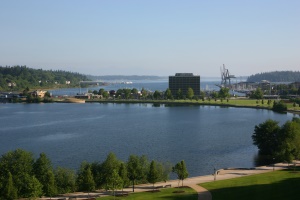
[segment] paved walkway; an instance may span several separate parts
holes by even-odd
[[[288,167],[288,164],[282,163],[278,163],[274,166],[265,166],[247,169],[243,168],[239,168],[225,169],[218,170],[216,176],[211,175],[188,178],[184,180],[184,185],[193,188],[198,194],[198,200],[213,200],[210,192],[204,188],[198,185],[199,183],[212,182],[216,180],[222,180],[229,179],[257,174],[283,169]],[[93,197],[93,198],[106,196],[112,194],[104,191],[98,191],[100,192],[95,192],[87,194],[88,193],[79,193],[65,194],[64,197],[78,200],[82,199],[86,199],[89,197]],[[171,181],[156,183],[154,187],[165,187],[171,185],[171,187],[178,187],[178,180],[169,180]],[[152,190],[152,184],[144,184],[135,186],[135,192],[143,192],[147,191]],[[125,188],[124,191],[128,193],[132,192],[132,188]],[[296,165],[300,166],[300,161],[296,161]],[[53,200],[59,198],[52,198]]]

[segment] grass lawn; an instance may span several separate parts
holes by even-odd
[[[244,98],[246,99],[232,98],[227,103],[227,98],[222,101],[218,98],[216,102],[213,98],[210,101],[206,98],[203,102],[202,99],[196,100],[97,100],[99,99],[93,100],[87,100],[87,102],[112,102],[117,103],[115,102],[124,103],[144,103],[171,104],[176,104],[203,105],[210,105],[223,106],[221,105],[228,106],[247,107],[271,109],[273,105],[273,99],[270,105],[267,104],[268,100],[264,99],[264,101],[260,100],[250,99]],[[293,103],[287,103],[287,106],[289,110],[300,110],[300,106],[293,107]]]
[[[173,200],[197,200],[198,198],[198,194],[193,189],[189,188],[170,188],[168,189],[161,189],[160,192],[148,192],[132,193],[130,194],[126,197],[115,197],[116,200],[150,200],[154,199]],[[105,197],[97,198],[97,200],[112,200],[115,198],[112,196],[108,196],[110,197]],[[180,191],[186,191],[182,193],[174,193],[174,191]]]
[[[296,172],[292,169],[272,172],[244,177],[208,183],[199,184],[210,191],[214,200],[253,200],[286,200],[284,199],[292,200],[296,200],[300,199],[300,168],[297,168]]]

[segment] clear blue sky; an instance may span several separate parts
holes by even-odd
[[[278,70],[300,70],[300,0],[170,0],[47,0],[0,0],[0,66],[26,65],[33,68],[52,69],[58,69],[96,75],[172,75],[177,72],[191,72],[205,77],[220,76],[220,67],[224,63],[231,73],[237,76],[249,75],[262,72]]]

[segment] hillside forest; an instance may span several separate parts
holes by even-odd
[[[262,80],[266,80],[272,82],[300,82],[300,71],[275,71],[271,72],[267,72],[259,73],[249,76],[247,80],[249,82],[261,82]]]
[[[0,91],[21,91],[27,88],[33,89],[36,88],[53,88],[72,87],[77,87],[80,81],[85,81],[90,80],[86,76],[78,73],[64,71],[62,70],[51,70],[35,69],[29,68],[25,66],[11,66],[13,67],[8,66],[4,67],[0,66]]]

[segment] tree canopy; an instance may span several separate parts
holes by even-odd
[[[85,81],[90,80],[86,76],[78,73],[70,72],[59,70],[49,70],[35,69],[29,68],[25,66],[11,66],[13,67],[8,66],[4,67],[0,66],[0,87],[2,90],[6,90],[21,91],[27,88],[35,88],[39,87],[43,88],[58,87],[64,85],[64,87],[69,86],[73,87],[78,85],[80,81]]]
[[[223,87],[221,88],[220,88],[218,96],[221,98],[225,98],[223,99],[230,97],[229,88]]]
[[[168,163],[162,163],[155,161],[149,162],[145,155],[140,156],[134,155],[130,155],[126,163],[119,161],[114,153],[109,153],[104,161],[100,163],[97,162],[91,163],[84,161],[76,172],[70,169],[57,167],[54,171],[50,160],[45,153],[41,153],[35,161],[32,153],[19,149],[7,152],[0,157],[0,199],[36,198],[43,196],[52,197],[59,194],[81,191],[89,192],[101,188],[114,191],[118,189],[126,187],[130,185],[129,180],[133,182],[133,188],[136,183],[145,183],[149,182],[153,184],[158,181],[167,180],[170,171]]]
[[[188,173],[184,160],[182,160],[173,167],[172,171],[177,174],[178,179],[182,181],[182,187],[183,185],[183,180],[187,178],[189,174]]]
[[[185,96],[189,99],[192,99],[194,97],[194,93],[193,89],[189,87],[187,91],[187,95]]]
[[[248,77],[247,81],[250,82],[259,82],[263,80],[267,80],[273,82],[292,82],[299,81],[300,79],[300,71],[275,71],[271,72],[265,72],[252,75]]]
[[[295,118],[291,121],[288,121],[280,127],[277,121],[271,120],[270,119],[260,124],[255,126],[253,136],[252,134],[253,144],[257,146],[259,150],[259,154],[262,155],[267,156],[269,159],[272,158],[276,159],[278,161],[285,161],[290,162],[294,159],[298,159],[300,155],[300,122],[299,118]]]
[[[255,99],[263,99],[263,90],[262,92],[261,88],[257,88],[256,90],[251,93],[250,98]]]

